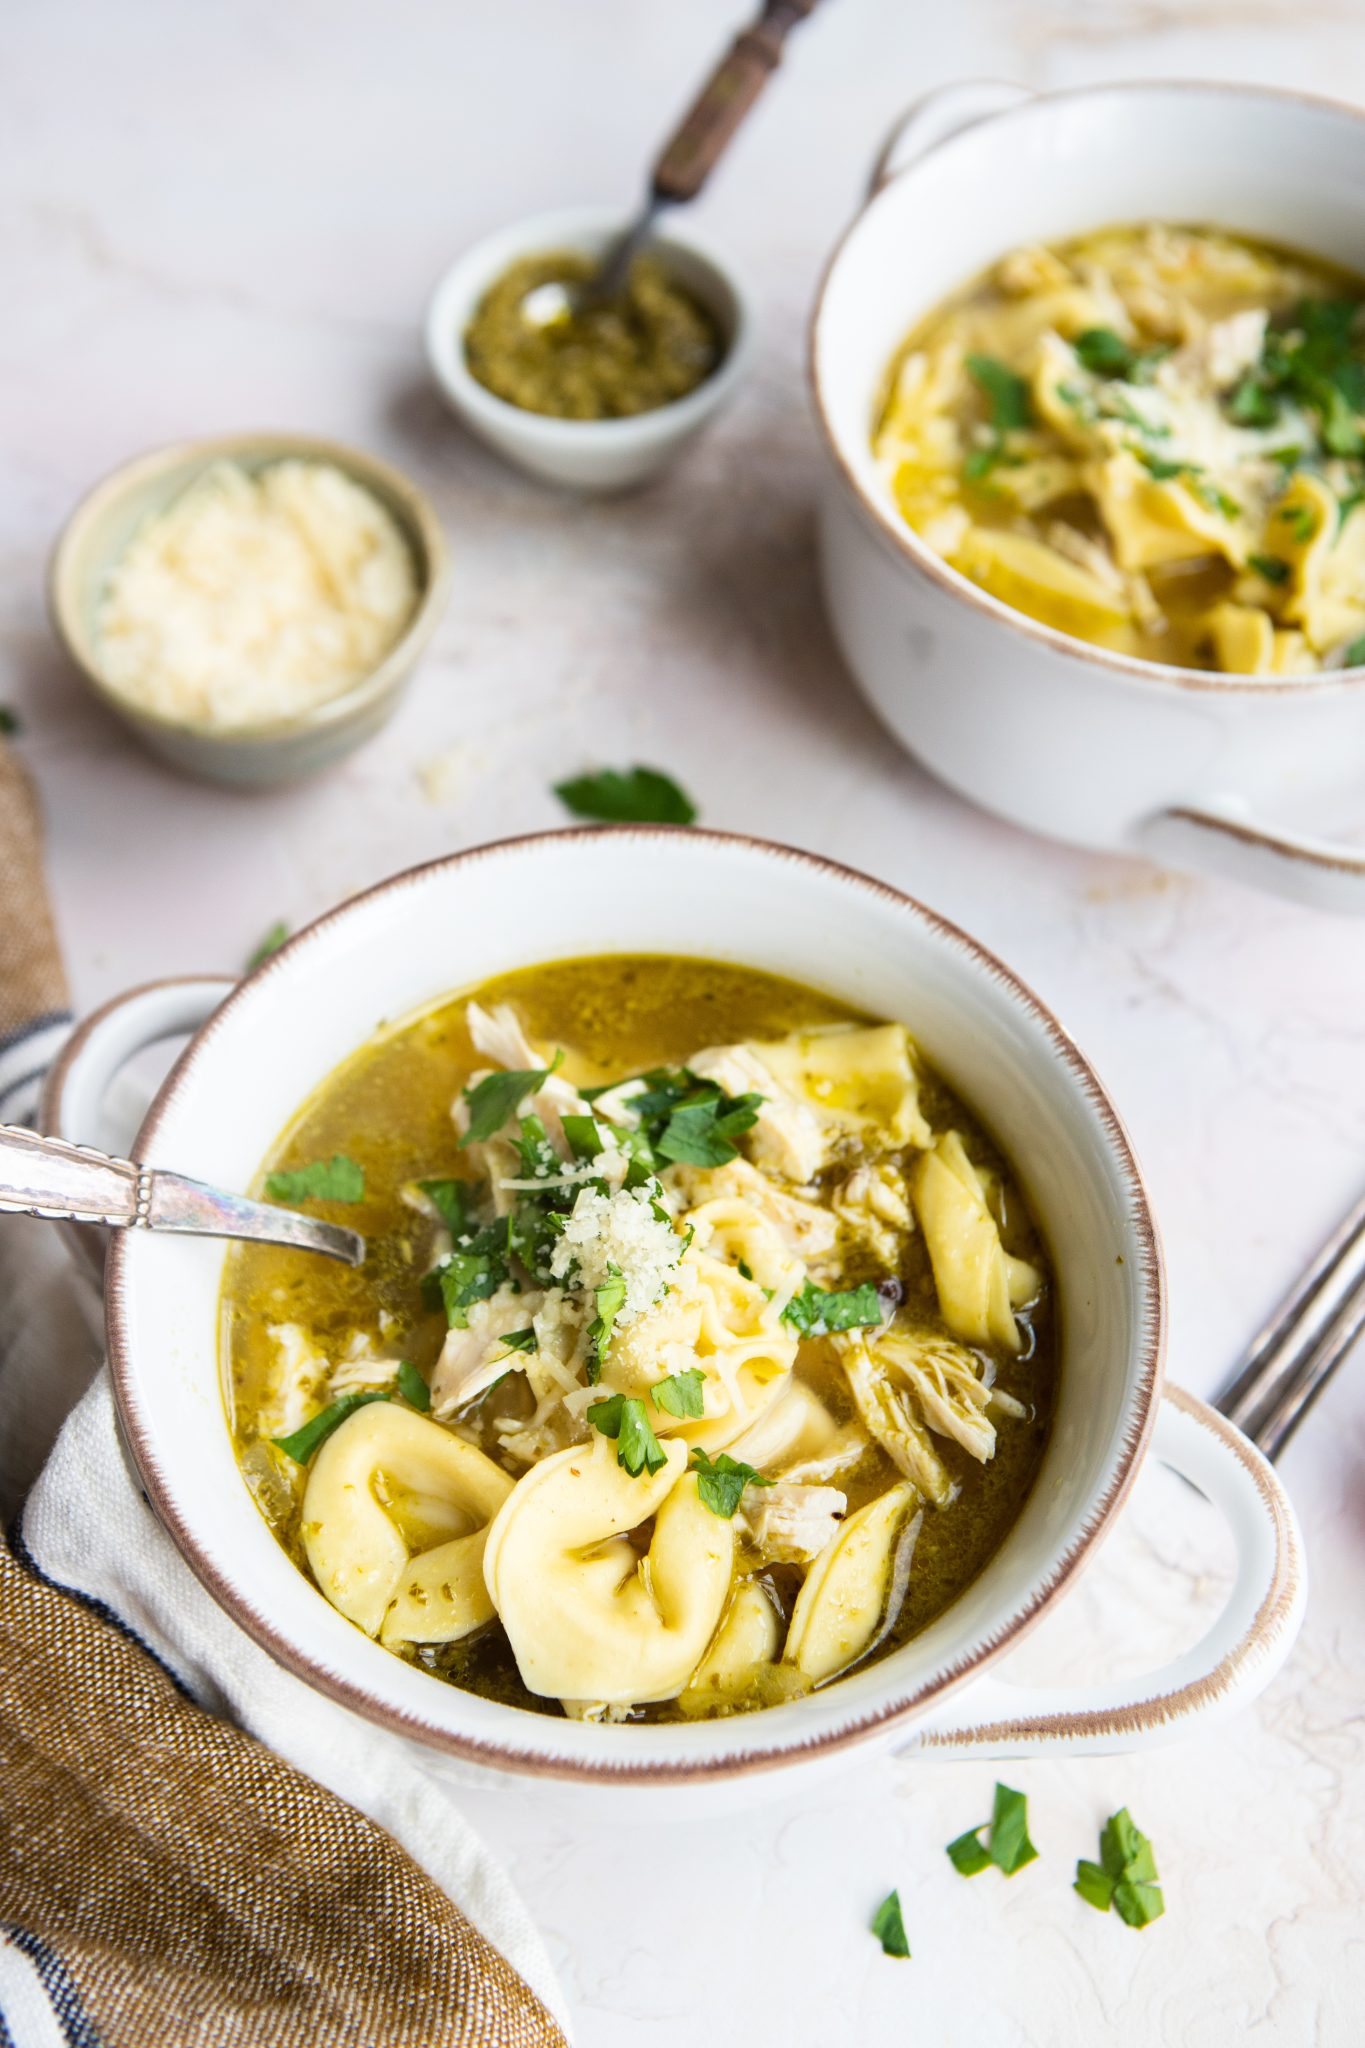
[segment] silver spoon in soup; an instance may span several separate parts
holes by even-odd
[[[25,1214],[48,1220],[259,1241],[315,1252],[354,1266],[364,1261],[365,1238],[350,1228],[218,1189],[171,1171],[150,1167],[16,1127],[0,1125],[0,1212]]]

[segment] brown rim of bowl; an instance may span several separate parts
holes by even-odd
[[[838,475],[873,534],[896,560],[910,565],[958,601],[968,603],[985,616],[1086,667],[1097,668],[1123,682],[1152,688],[1260,696],[1293,697],[1365,684],[1365,666],[1293,678],[1245,677],[1154,662],[1113,652],[1046,625],[990,596],[931,550],[905,521],[896,522],[875,502],[845,458],[826,411],[818,362],[819,326],[836,267],[872,208],[922,162],[973,129],[1025,119],[1039,106],[1105,94],[1206,93],[1299,106],[1349,119],[1359,128],[1365,127],[1365,110],[1327,96],[1242,82],[1146,79],[1112,81],[1032,93],[1017,104],[983,116],[942,139],[922,157],[889,174],[877,190],[864,199],[835,244],[820,277],[807,329],[806,374],[821,436]]]
[[[140,1416],[125,1322],[127,1233],[114,1232],[106,1269],[105,1314],[109,1360],[116,1402],[128,1445],[154,1511],[197,1576],[227,1613],[283,1665],[321,1692],[381,1726],[477,1764],[536,1776],[602,1783],[690,1782],[792,1767],[807,1756],[840,1751],[928,1708],[982,1673],[1034,1626],[1094,1551],[1130,1490],[1155,1424],[1165,1354],[1165,1281],[1160,1238],[1128,1134],[1096,1073],[1057,1018],[1010,968],[963,930],[906,893],[836,860],[752,835],[673,826],[582,826],[505,838],[407,869],[359,893],[302,929],[244,979],[192,1038],[155,1096],[138,1139],[153,1137],[207,1045],[250,985],[271,974],[359,905],[422,881],[434,871],[467,868],[517,849],[559,846],[567,840],[682,840],[749,851],[840,879],[909,913],[980,967],[1039,1024],[1097,1118],[1128,1194],[1136,1237],[1142,1305],[1133,1413],[1119,1451],[1116,1471],[1088,1519],[1072,1536],[1048,1578],[996,1627],[979,1649],[949,1665],[909,1693],[805,1742],[773,1747],[761,1743],[734,1756],[669,1763],[553,1758],[533,1749],[463,1736],[372,1696],[363,1683],[317,1667],[202,1551],[168,1495]],[[762,1726],[765,1715],[744,1717]]]
[[[51,550],[44,581],[49,622],[65,654],[103,703],[122,718],[169,733],[188,734],[209,744],[268,744],[342,723],[363,704],[384,694],[419,657],[433,636],[448,598],[451,575],[448,550],[440,522],[426,493],[398,468],[366,451],[324,436],[270,429],[191,439],[151,448],[106,472],[80,498],[63,523]],[[206,469],[215,460],[253,459],[258,455],[270,462],[296,458],[329,463],[377,497],[397,520],[415,560],[420,588],[405,630],[369,672],[338,694],[291,718],[226,729],[175,718],[133,702],[110,685],[67,627],[65,578],[76,529],[134,485],[195,459]]]

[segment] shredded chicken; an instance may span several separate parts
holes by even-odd
[[[401,1362],[398,1357],[379,1353],[368,1333],[358,1330],[353,1332],[345,1348],[332,1367],[327,1389],[333,1398],[347,1393],[386,1385],[394,1379]]]
[[[782,1482],[765,1489],[751,1488],[744,1499],[743,1522],[750,1543],[765,1562],[803,1563],[813,1559],[832,1539],[847,1509],[847,1496],[833,1487]]]
[[[515,1292],[505,1284],[486,1300],[471,1304],[466,1311],[467,1327],[450,1327],[431,1380],[432,1413],[443,1420],[484,1392],[509,1370],[524,1370],[528,1361],[525,1353],[508,1353],[504,1340],[508,1333],[531,1325],[542,1298],[538,1292]]]
[[[902,1238],[914,1232],[915,1224],[904,1177],[898,1168],[886,1162],[858,1167],[834,1193],[833,1214],[852,1234],[864,1241],[882,1264],[894,1273],[899,1263]]]
[[[710,1047],[695,1055],[688,1065],[703,1078],[713,1080],[732,1097],[755,1092],[764,1098],[748,1140],[754,1159],[793,1183],[807,1184],[819,1171],[827,1156],[829,1132],[812,1107],[798,1100],[777,1081],[764,1062],[746,1045]]]
[[[527,1071],[549,1068],[551,1058],[531,1044],[512,1005],[504,1003],[485,1009],[473,1000],[466,1005],[466,1022],[477,1051],[497,1066],[510,1071]],[[552,1071],[542,1086],[521,1105],[521,1113],[539,1115],[553,1144],[564,1150],[562,1116],[591,1114],[589,1106],[571,1083]]]

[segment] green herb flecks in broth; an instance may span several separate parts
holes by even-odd
[[[535,1048],[565,1054],[559,1073],[583,1091],[656,1069],[681,1070],[700,1049],[869,1021],[817,992],[747,969],[701,961],[624,956],[559,963],[509,974],[381,1033],[326,1080],[265,1165],[287,1175],[342,1156],[364,1174],[360,1201],[311,1201],[310,1212],[341,1220],[365,1233],[370,1255],[355,1270],[267,1246],[239,1245],[228,1254],[223,1305],[223,1351],[232,1430],[248,1483],[280,1542],[306,1571],[301,1508],[306,1472],[275,1447],[345,1391],[334,1383],[299,1411],[282,1412],[279,1393],[281,1345],[303,1345],[332,1364],[360,1353],[356,1388],[381,1382],[393,1403],[411,1407],[397,1361],[430,1380],[447,1337],[447,1314],[423,1298],[422,1280],[443,1225],[412,1206],[412,1185],[425,1180],[474,1182],[470,1151],[460,1146],[450,1112],[472,1074],[489,1068],[465,1024],[470,992],[487,1008],[511,1003]],[[955,1490],[949,1505],[925,1510],[902,1607],[874,1654],[883,1656],[923,1628],[965,1589],[993,1555],[1020,1511],[1043,1453],[1058,1372],[1051,1291],[1045,1286],[1037,1307],[1021,1311],[1019,1352],[991,1347],[995,1389],[1023,1406],[998,1423],[994,1456],[983,1465],[945,1435],[932,1440]],[[840,1424],[856,1421],[855,1401],[828,1330],[869,1321],[868,1290],[894,1278],[915,1326],[948,1336],[922,1231],[911,1228],[899,1241],[897,1269],[840,1228],[837,1271],[822,1269],[790,1305],[789,1328],[802,1338],[794,1371]],[[965,1106],[932,1072],[919,1069],[919,1105],[936,1132],[953,1127],[991,1181],[1003,1248],[1047,1273],[1048,1261],[1005,1161]],[[400,1653],[442,1678],[533,1711],[559,1713],[560,1703],[524,1686],[504,1626],[495,1618],[455,1642],[402,1645]],[[851,1517],[902,1479],[885,1450],[877,1443],[836,1480]],[[465,1415],[485,1450],[497,1450],[496,1421],[516,1414],[525,1387],[514,1371]],[[693,1390],[662,1366],[661,1397],[648,1411],[654,1429],[685,1427]],[[779,1615],[789,1620],[805,1574],[800,1564],[776,1561],[762,1573],[762,1586]],[[384,1505],[414,1551],[442,1537],[424,1525],[422,1504],[395,1491]],[[784,1696],[770,1669],[724,1711]],[[673,1699],[634,1708],[634,1718],[677,1719],[686,1711]],[[508,1352],[524,1354],[534,1341],[521,1328],[508,1332]],[[828,1202],[846,1165],[822,1175],[819,1196]],[[392,1362],[365,1381],[365,1355]],[[732,1148],[743,1148],[746,1133],[741,1115]],[[514,1479],[526,1464],[500,1460]],[[821,1297],[835,1304],[821,1323]]]

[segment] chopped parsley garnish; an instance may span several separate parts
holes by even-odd
[[[738,1156],[737,1137],[754,1125],[764,1098],[755,1092],[732,1098],[720,1086],[685,1069],[654,1069],[639,1077],[645,1085],[642,1091],[629,1098],[629,1105],[640,1119],[640,1131],[634,1134],[641,1149],[667,1162],[705,1167],[721,1166]]]
[[[265,1191],[268,1198],[283,1203],[296,1204],[309,1200],[325,1200],[349,1203],[359,1202],[364,1198],[365,1178],[363,1168],[348,1156],[338,1153],[327,1161],[315,1161],[297,1169],[272,1172],[266,1179]]]
[[[877,1909],[871,1923],[871,1931],[881,1944],[884,1954],[894,1958],[909,1958],[911,1954],[904,1925],[898,1890],[893,1890]]]
[[[946,1853],[960,1874],[966,1877],[974,1876],[989,1867],[991,1862],[990,1852],[981,1839],[984,1828],[970,1830],[947,1845]]]
[[[399,1365],[396,1377],[397,1390],[409,1405],[423,1412],[429,1411],[431,1404],[430,1389],[426,1380],[416,1366],[404,1359]]]
[[[683,1369],[656,1382],[650,1391],[655,1406],[679,1419],[700,1419],[704,1412],[703,1394],[705,1375],[700,1367]]]
[[[738,1150],[732,1139],[754,1126],[764,1097],[752,1091],[734,1099],[718,1089],[703,1100],[683,1102],[671,1115],[654,1148],[669,1162],[704,1167],[719,1166],[735,1158]]]
[[[1112,1906],[1127,1925],[1140,1930],[1162,1915],[1165,1908],[1152,1846],[1125,1808],[1110,1817],[1100,1835],[1100,1863],[1079,1859],[1074,1888],[1088,1904],[1103,1912]]]
[[[1211,510],[1217,510],[1229,519],[1239,518],[1242,508],[1238,501],[1208,478],[1191,470],[1188,475],[1189,486],[1200,500]]]
[[[617,1442],[617,1463],[634,1477],[646,1472],[652,1477],[668,1460],[654,1433],[641,1399],[616,1393],[590,1406],[587,1411],[587,1422],[603,1435]]]
[[[554,1179],[563,1176],[564,1164],[550,1140],[544,1123],[538,1116],[530,1115],[519,1120],[517,1144],[521,1177],[528,1179]]]
[[[636,765],[628,770],[604,770],[575,778],[555,786],[555,793],[572,814],[597,821],[621,823],[660,823],[691,825],[699,815],[693,802],[671,777],[659,770]]]
[[[1137,384],[1150,383],[1158,365],[1170,352],[1168,345],[1158,344],[1145,348],[1134,348],[1112,329],[1104,327],[1086,329],[1076,337],[1072,345],[1080,363],[1093,375]]]
[[[1290,576],[1290,564],[1278,556],[1261,553],[1252,553],[1247,556],[1247,565],[1265,580],[1275,585],[1283,584]]]
[[[290,927],[282,921],[277,921],[267,931],[246,962],[246,972],[251,972],[265,960],[279,950],[290,936]]]
[[[1037,1858],[1038,1852],[1027,1835],[1027,1795],[996,1782],[992,1821],[956,1838],[945,1851],[961,1875],[971,1877],[993,1864],[1008,1878]],[[984,1844],[981,1838],[988,1830],[989,1838]]]
[[[1188,474],[1198,474],[1198,465],[1184,461],[1164,458],[1150,450],[1130,444],[1130,450],[1149,472],[1155,481],[1170,481]]]
[[[1344,667],[1353,667],[1365,665],[1365,634],[1352,640],[1344,649],[1342,663]]]
[[[752,1284],[755,1278],[752,1268],[743,1258],[737,1262],[737,1270],[740,1277]]]
[[[19,735],[22,730],[22,722],[18,714],[8,705],[0,704],[0,736],[11,737]]]
[[[1033,423],[1033,412],[1027,382],[997,358],[983,354],[968,354],[965,365],[990,405],[991,423],[999,432],[1025,428]]]
[[[628,1284],[618,1267],[608,1264],[608,1278],[594,1289],[595,1315],[587,1330],[590,1349],[587,1370],[588,1384],[596,1384],[600,1376],[601,1364],[608,1350],[616,1318],[625,1302]]]
[[[1278,401],[1255,372],[1249,371],[1241,379],[1229,397],[1227,404],[1228,416],[1237,424],[1253,427],[1268,427],[1273,425],[1279,416],[1280,408]]]
[[[878,1324],[885,1319],[885,1308],[875,1285],[869,1281],[851,1290],[825,1292],[808,1280],[781,1312],[781,1318],[804,1337]]]
[[[369,1390],[349,1393],[341,1396],[292,1433],[270,1440],[298,1464],[304,1465],[332,1432],[356,1409],[371,1402],[390,1399],[386,1391]]]
[[[568,1114],[561,1119],[565,1136],[575,1159],[582,1161],[597,1157],[605,1149],[600,1127],[592,1115],[580,1115]]]
[[[1365,411],[1365,366],[1355,328],[1359,307],[1347,300],[1316,299],[1301,301],[1286,318],[1267,329],[1259,364],[1239,381],[1228,402],[1229,415],[1240,424],[1269,427],[1278,415],[1280,398],[1291,397],[1314,414],[1323,448],[1331,455],[1349,459],[1365,456],[1365,434],[1361,416]]]
[[[985,445],[970,449],[963,462],[963,475],[968,482],[983,482],[998,467],[1019,467],[1022,463],[1021,457],[1008,451],[1001,438],[997,437]]]
[[[535,1070],[501,1070],[491,1073],[473,1087],[466,1087],[463,1092],[469,1113],[468,1129],[459,1141],[461,1147],[485,1141],[497,1133],[511,1119],[526,1096],[539,1090],[559,1064],[562,1054],[558,1053],[550,1068]]]
[[[1278,519],[1288,525],[1294,539],[1302,544],[1314,538],[1317,528],[1316,518],[1312,507],[1302,502],[1280,507],[1277,514]]]
[[[966,367],[987,400],[990,410],[990,439],[982,445],[971,449],[963,461],[963,476],[969,482],[982,482],[999,466],[1018,467],[1022,458],[1008,450],[1006,437],[1010,431],[1029,427],[1034,420],[1027,382],[996,358],[974,353],[966,358]]]
[[[529,1326],[522,1329],[504,1334],[500,1340],[505,1347],[505,1354],[518,1353],[534,1353],[538,1351],[538,1338],[533,1327]]]
[[[468,1309],[477,1302],[490,1298],[510,1276],[509,1253],[512,1248],[508,1220],[504,1219],[473,1232],[435,1269],[434,1276],[449,1327],[468,1328]]]
[[[416,1185],[434,1205],[441,1220],[456,1239],[464,1235],[472,1228],[475,1193],[473,1185],[467,1181],[451,1178],[428,1178],[418,1181]]]
[[[697,1475],[698,1494],[703,1503],[713,1514],[725,1519],[733,1517],[748,1486],[769,1487],[775,1482],[760,1475],[753,1467],[721,1451],[713,1462],[700,1446],[693,1446],[689,1465]]]
[[[1202,465],[1188,460],[1163,457],[1148,448],[1129,442],[1128,449],[1148,471],[1154,481],[1162,482],[1183,479],[1197,498],[1211,509],[1217,510],[1230,519],[1239,517],[1242,509],[1238,502],[1203,473]]]

